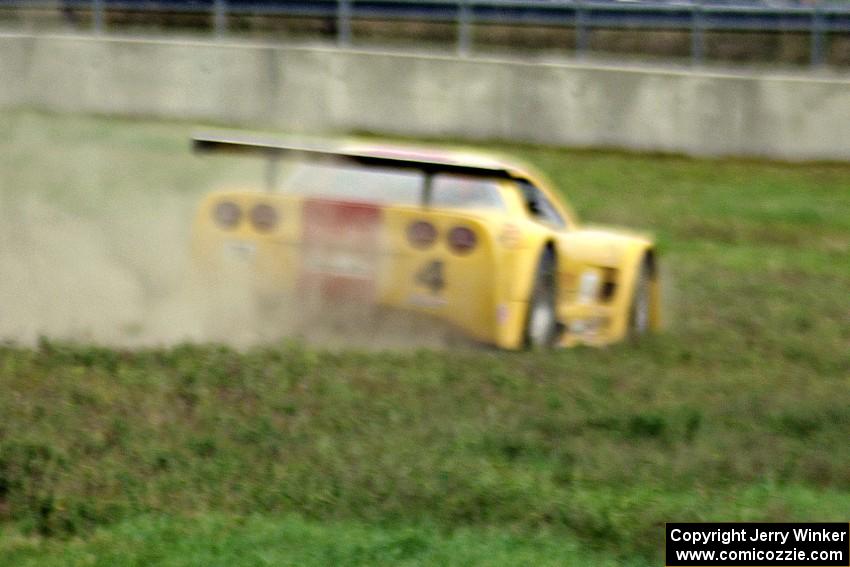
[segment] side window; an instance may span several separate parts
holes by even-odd
[[[527,181],[521,180],[518,184],[524,200],[527,211],[532,218],[559,228],[563,228],[566,224],[563,218],[552,203],[541,190]]]

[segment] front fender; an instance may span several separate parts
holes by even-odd
[[[628,333],[633,295],[642,264],[648,256],[658,263],[653,241],[645,236],[607,229],[581,229],[564,238],[568,268],[568,280],[571,284],[560,314],[573,330],[566,339],[567,344],[583,343],[600,345],[613,343],[624,339]],[[600,277],[600,286],[595,296],[589,298],[579,291],[579,283],[586,271],[596,272]],[[660,322],[659,303],[658,298],[660,294],[656,269],[651,286],[651,326],[656,329]]]

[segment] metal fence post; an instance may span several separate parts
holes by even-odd
[[[588,48],[589,39],[588,36],[588,30],[585,21],[585,11],[583,2],[580,0],[575,3],[575,21],[576,43],[576,50],[577,56],[581,58],[585,56]]]
[[[337,42],[339,47],[349,47],[351,44],[352,35],[351,28],[351,4],[352,0],[338,0],[337,11]]]
[[[702,5],[695,3],[692,6],[691,31],[691,61],[692,65],[698,65],[702,63],[704,58],[704,45],[703,22]]]
[[[458,30],[457,51],[459,56],[464,57],[468,56],[471,50],[471,8],[469,0],[458,0]]]
[[[95,34],[99,35],[103,33],[104,22],[103,5],[103,0],[92,0],[92,25]]]
[[[812,8],[811,29],[810,66],[815,67],[822,65],[824,61],[824,51],[825,43],[823,15],[820,8],[820,3],[816,2]]]
[[[216,37],[221,38],[227,33],[228,21],[228,12],[226,0],[215,0],[213,7],[213,19],[214,29]]]

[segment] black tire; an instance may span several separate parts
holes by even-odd
[[[651,291],[654,274],[654,266],[651,258],[648,256],[642,261],[635,284],[633,295],[630,307],[629,320],[629,336],[635,340],[647,334],[651,328],[652,295]]]
[[[551,348],[555,343],[558,336],[556,275],[557,265],[555,254],[551,249],[546,248],[541,255],[536,274],[533,291],[529,299],[525,328],[525,345],[527,349],[537,350]]]

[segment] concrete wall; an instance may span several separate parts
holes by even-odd
[[[543,63],[291,47],[252,44],[10,35],[0,36],[0,105],[33,107],[55,111],[105,113],[205,120],[248,126],[272,127],[294,132],[329,133],[365,131],[412,136],[437,136],[476,140],[500,139],[586,147],[611,147],[705,155],[743,155],[795,160],[810,159],[850,160],[850,76],[730,74],[656,68],[620,68],[561,63]]]

